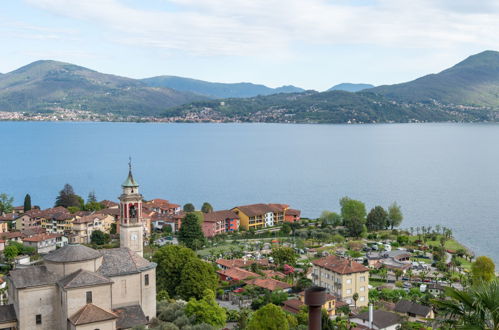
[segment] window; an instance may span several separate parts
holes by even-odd
[[[363,296],[361,296],[360,299],[361,302],[365,301],[365,297]]]
[[[37,314],[35,318],[36,322],[36,324],[42,324],[42,316],[41,314]]]
[[[351,279],[347,279],[346,282],[346,284],[351,284],[352,279],[351,281]]]
[[[365,287],[363,286],[361,287],[360,288],[361,293],[362,292],[365,291]]]
[[[92,303],[92,291],[87,291],[86,294],[86,303],[88,304]]]
[[[149,284],[149,274],[146,274],[144,278],[145,284],[145,286],[148,286]]]
[[[365,276],[361,276],[360,278],[360,282],[365,282]]]
[[[352,290],[351,289],[347,289],[346,292],[346,294],[351,294],[352,292]]]

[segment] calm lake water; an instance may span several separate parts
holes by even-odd
[[[480,255],[488,255],[499,261],[499,124],[428,124],[350,125],[221,124],[169,124],[0,122],[0,191],[15,196],[15,204],[22,204],[24,195],[29,192],[35,205],[51,207],[57,194],[65,183],[72,184],[77,193],[85,197],[94,189],[98,198],[116,200],[120,192],[120,185],[127,175],[128,157],[132,156],[135,176],[146,199],[161,197],[181,204],[192,202],[199,208],[204,201],[209,201],[217,210],[248,203],[267,202],[287,203],[302,210],[303,216],[316,217],[325,209],[339,211],[338,199],[347,196],[364,201],[369,208],[376,205],[387,206],[395,200],[401,205],[405,216],[403,227],[440,225],[452,228],[457,238]]]

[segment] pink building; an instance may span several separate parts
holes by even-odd
[[[204,220],[202,226],[203,232],[206,237],[212,237],[221,233],[230,232],[238,230],[239,226],[239,217],[233,211],[229,210],[223,210],[221,211],[216,211],[204,214]]]

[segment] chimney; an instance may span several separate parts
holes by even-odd
[[[321,311],[322,307],[325,302],[325,295],[326,289],[322,287],[315,286],[305,290],[304,303],[309,307],[309,311],[308,330],[321,330]]]
[[[371,304],[373,303],[369,304],[369,316],[368,323],[369,321],[368,325],[369,329],[373,329],[373,304]]]

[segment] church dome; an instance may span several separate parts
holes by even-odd
[[[102,256],[102,253],[98,251],[82,245],[76,244],[69,244],[59,249],[55,250],[44,256],[44,260],[52,262],[60,263],[73,262],[78,262],[96,259]]]

